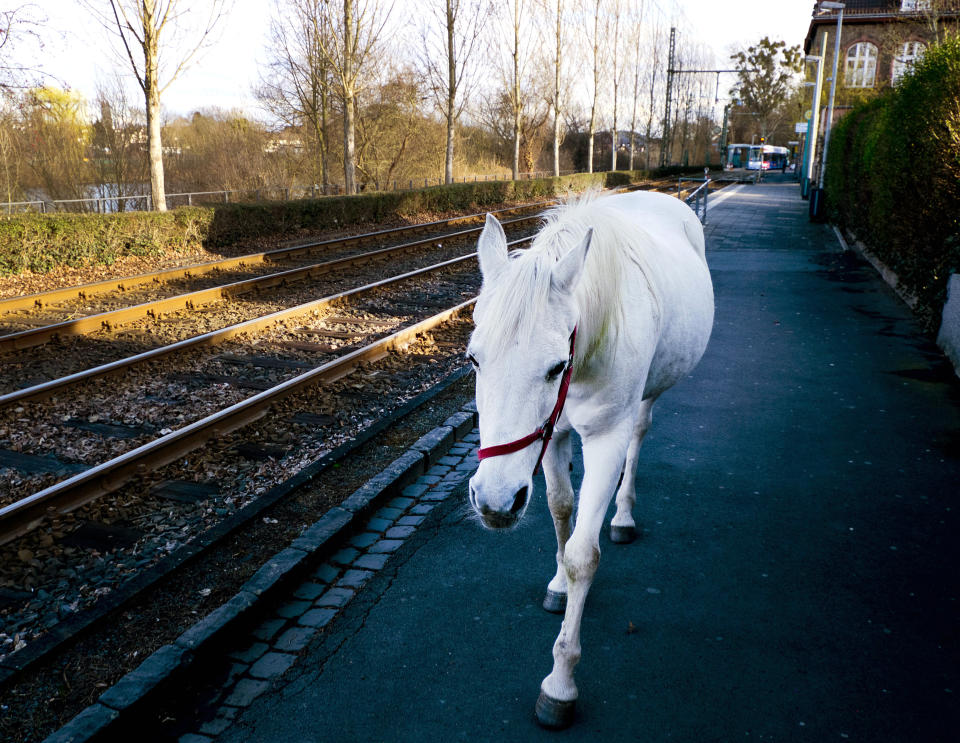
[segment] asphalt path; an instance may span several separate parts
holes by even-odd
[[[709,210],[707,245],[717,298],[716,324],[708,351],[695,373],[660,399],[641,454],[636,515],[644,533],[633,545],[613,545],[603,534],[601,564],[586,607],[577,677],[580,695],[574,727],[558,733],[538,729],[533,713],[540,681],[548,672],[560,618],[543,612],[539,604],[554,567],[554,540],[541,479],[523,524],[508,534],[487,533],[467,514],[465,492],[458,493],[423,526],[273,690],[256,700],[219,740],[236,741],[789,741],[951,742],[960,739],[958,648],[958,494],[960,479],[960,387],[951,369],[868,263],[842,250],[829,227],[810,224],[796,185],[786,181],[739,187]],[[574,475],[577,485],[582,474],[578,449]]]

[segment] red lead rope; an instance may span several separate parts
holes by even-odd
[[[572,374],[577,329],[575,326],[570,337],[570,346],[569,357],[562,377],[557,401],[550,415],[542,425],[534,432],[517,440],[504,444],[480,448],[477,455],[480,460],[507,454],[522,450],[542,438],[543,443],[538,459],[533,471],[534,476],[539,469],[547,447],[551,439],[556,424],[563,410]]]

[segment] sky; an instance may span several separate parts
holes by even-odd
[[[264,61],[273,1],[267,0],[232,0],[231,11],[219,26],[218,38],[163,94],[163,107],[171,114],[187,114],[199,108],[214,107],[243,110],[250,114],[257,115],[258,105],[252,91],[259,78],[258,66]],[[726,66],[731,50],[752,44],[764,36],[793,45],[803,43],[813,7],[813,0],[676,0],[685,17],[679,25],[690,27],[700,41],[714,47],[718,65]],[[65,84],[92,100],[98,80],[106,80],[122,67],[111,46],[107,33],[76,0],[30,0],[46,18],[45,45],[40,58],[43,68]],[[412,0],[396,0],[396,11],[403,16],[413,11]],[[652,0],[667,9],[671,0]],[[191,4],[201,6],[201,2],[192,0]]]

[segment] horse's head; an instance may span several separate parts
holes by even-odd
[[[524,512],[532,491],[532,481],[543,443],[538,439],[522,444],[542,426],[556,406],[571,350],[571,336],[580,316],[573,292],[582,272],[591,237],[590,231],[557,260],[552,251],[537,249],[509,256],[505,234],[499,222],[489,214],[477,248],[484,285],[474,311],[475,329],[468,347],[468,356],[476,371],[476,399],[482,448],[487,451],[469,485],[469,501],[487,527],[494,529],[510,528],[516,524]]]

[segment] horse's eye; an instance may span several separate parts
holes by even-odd
[[[564,370],[567,362],[559,362],[550,369],[547,374],[547,379],[552,380],[559,376]]]
[[[473,365],[475,369],[479,369],[479,364],[476,359],[473,355],[468,353],[466,356],[467,360]]]

